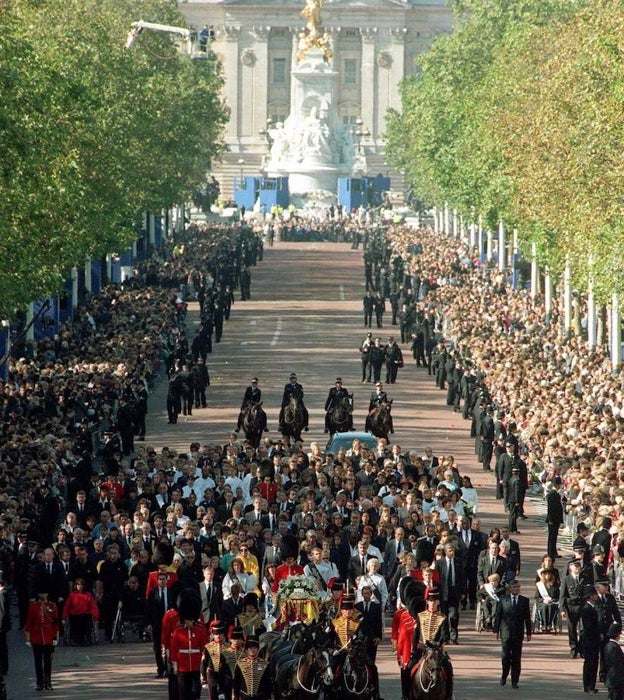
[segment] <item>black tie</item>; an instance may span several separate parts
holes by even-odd
[[[208,604],[210,604],[212,596],[212,586],[210,583],[207,590],[207,594]]]
[[[512,609],[515,610],[516,608],[516,596],[513,596],[512,599]]]
[[[361,560],[362,574],[366,573],[366,561],[365,557],[362,557]]]
[[[51,576],[52,572],[52,564],[48,564],[48,572]]]
[[[368,613],[369,611],[369,603],[367,602],[364,607],[365,607],[365,613]]]

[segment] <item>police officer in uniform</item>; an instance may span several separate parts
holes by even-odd
[[[307,432],[308,430],[309,416],[308,411],[303,402],[304,391],[302,385],[297,382],[297,376],[295,373],[291,373],[289,382],[284,387],[281,408],[279,416],[279,421],[280,431],[283,432],[284,424],[284,410],[292,398],[297,399],[302,409],[304,419],[303,430]]]
[[[240,432],[242,425],[243,413],[246,408],[253,404],[259,404],[261,401],[262,393],[258,386],[258,377],[253,377],[251,381],[251,385],[246,388],[242,401],[235,432]],[[261,408],[261,413],[264,419],[263,426],[263,431],[267,432],[266,418],[266,414]]]
[[[325,433],[330,433],[330,417],[342,400],[346,398],[349,399],[350,395],[347,389],[342,386],[342,379],[338,376],[335,381],[335,386],[330,389],[325,405],[325,409],[326,413],[325,418]],[[353,430],[352,418],[351,414],[349,418],[350,421],[349,430]]]
[[[388,395],[383,389],[383,385],[379,380],[376,384],[376,390],[370,395],[369,410],[366,420],[365,430],[370,432],[370,421],[371,413],[379,406],[384,403],[389,403]],[[392,416],[390,414],[390,432],[394,433]]]

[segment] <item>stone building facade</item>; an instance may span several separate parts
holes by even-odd
[[[179,6],[191,26],[200,29],[204,24],[212,28],[213,36],[212,49],[224,67],[225,97],[232,114],[226,132],[228,151],[221,162],[214,164],[213,171],[226,195],[232,191],[232,178],[241,174],[255,174],[261,171],[268,148],[266,136],[267,123],[283,122],[290,112],[291,70],[296,66],[299,35],[307,23],[301,12],[305,3],[292,0],[269,0],[262,2],[251,0],[181,0]],[[342,121],[359,134],[357,138],[365,155],[369,173],[388,172],[384,157],[385,116],[389,108],[400,109],[399,83],[403,77],[417,70],[415,58],[426,49],[437,35],[451,31],[452,13],[445,0],[325,0],[322,9],[322,26],[332,37],[333,69],[340,73],[334,105]]]

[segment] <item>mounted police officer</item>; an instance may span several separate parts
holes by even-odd
[[[326,413],[325,418],[325,433],[330,433],[330,418],[333,413],[340,404],[343,399],[349,400],[351,396],[346,388],[343,387],[342,380],[339,376],[335,381],[335,386],[330,389],[325,405],[325,409]],[[349,418],[349,430],[353,430],[352,416],[350,413]]]
[[[304,391],[302,385],[297,382],[297,375],[293,372],[290,376],[290,381],[284,387],[281,408],[279,416],[279,427],[281,432],[283,432],[284,426],[284,411],[292,398],[297,399],[301,407],[303,415],[303,430],[307,432],[308,430],[309,416],[308,411],[303,402]]]
[[[251,381],[251,385],[246,388],[242,401],[241,407],[238,418],[237,426],[234,432],[239,432],[241,428],[244,410],[253,404],[260,404],[262,393],[258,386],[258,377],[253,377]],[[266,419],[266,415],[263,410],[264,420],[263,430],[267,432]]]

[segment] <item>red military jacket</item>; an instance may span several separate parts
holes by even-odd
[[[200,670],[202,657],[205,644],[208,642],[208,635],[204,623],[196,621],[190,628],[185,625],[179,625],[174,631],[171,637],[171,644],[170,651],[172,663],[177,664],[177,668],[179,673],[190,672],[199,672]]]
[[[161,635],[161,644],[168,654],[170,652],[171,642],[171,638],[175,630],[180,623],[180,620],[178,611],[174,609],[168,609],[164,615],[162,620]]]
[[[405,668],[411,658],[414,635],[414,631],[418,625],[417,621],[412,617],[407,608],[403,608],[394,613],[392,624],[391,640],[396,643],[396,650],[398,663],[401,668]]]
[[[284,564],[277,567],[272,587],[274,593],[277,593],[280,581],[291,576],[304,575],[304,569],[300,565],[295,563],[291,566]]]
[[[35,602],[31,603],[28,610],[26,623],[24,629],[29,638],[30,642],[34,645],[52,645],[53,641],[58,638],[60,629],[59,624],[59,618],[57,605],[49,600],[44,603],[40,602]]]

